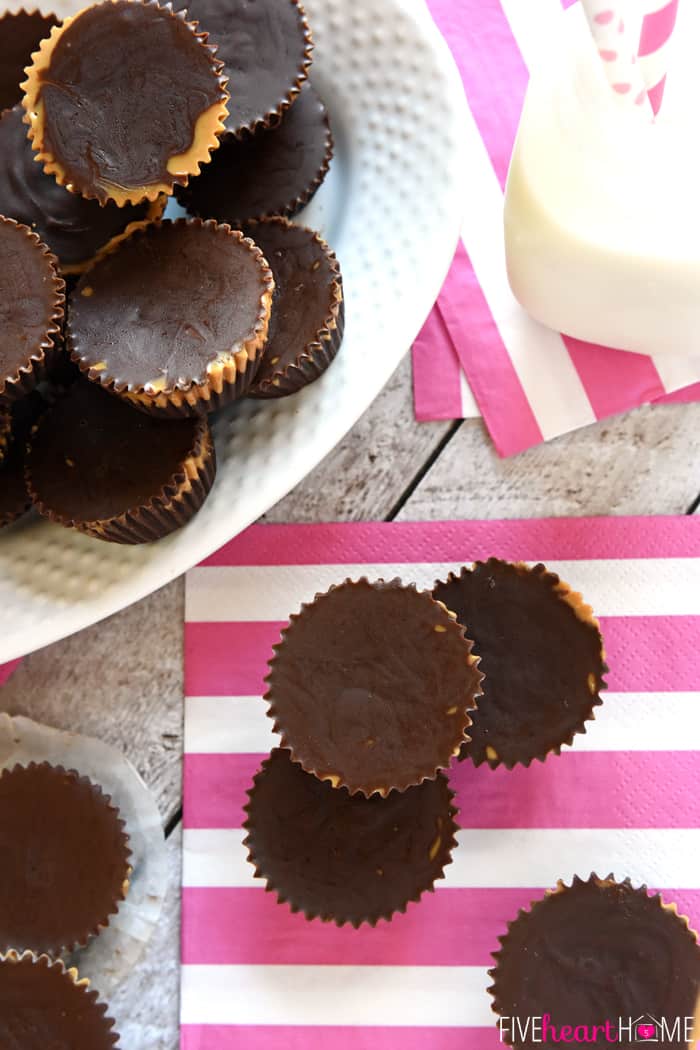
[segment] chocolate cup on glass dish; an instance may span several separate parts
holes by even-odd
[[[157,222],[131,235],[85,273],[70,298],[66,334],[66,343],[73,359],[90,378],[147,413],[173,418],[207,414],[245,394],[253,381],[267,337],[274,286],[273,276],[260,250],[239,232],[213,222],[180,220]]]
[[[245,225],[242,232],[253,240],[262,251],[273,273],[275,287],[268,337],[257,374],[248,396],[259,398],[272,398],[290,395],[318,379],[333,361],[342,343],[345,313],[341,272],[336,256],[318,234],[279,217]]]
[[[0,215],[0,353],[0,399],[12,400],[28,394],[46,374],[47,363],[51,356],[63,322],[65,301],[65,284],[59,274],[57,260],[34,232],[27,227]]]
[[[303,8],[297,0],[199,0],[175,0],[174,9],[183,11],[209,35],[210,43],[217,47],[217,56],[224,64],[224,72],[232,87],[226,122],[227,131],[236,135],[275,123],[292,104],[308,74],[313,47],[311,33]]]
[[[31,502],[25,479],[25,461],[27,444],[32,427],[48,406],[36,390],[24,398],[14,401],[9,407],[10,429],[5,456],[0,462],[0,528],[10,525],[31,508]],[[0,419],[2,419],[4,406],[0,405]]]
[[[87,945],[88,940],[106,926],[127,892],[130,873],[128,839],[118,810],[96,785],[73,770],[69,771],[60,766],[33,763],[4,770],[0,778],[0,952],[13,948],[55,955]]]
[[[593,874],[586,882],[575,876],[570,887],[562,883],[510,923],[499,950],[493,953],[497,965],[489,972],[494,984],[489,988],[495,1013],[500,1016],[504,1043],[520,1048],[559,1047],[561,1029],[568,1025],[570,1037],[575,1026],[605,1026],[606,1020],[616,1030],[620,1019],[629,1019],[633,1037],[618,1040],[626,1046],[649,1046],[649,1035],[635,1037],[637,1024],[666,1021],[670,1030],[679,1017],[681,1038],[665,1044],[685,1048],[684,1020],[695,1016],[700,994],[700,948],[687,920],[679,916],[675,905],[665,905],[658,894],[650,897],[645,888],[634,889],[629,880],[617,883],[612,876],[602,879]],[[556,1037],[515,1039],[514,1019],[544,1018],[557,1030]],[[594,1045],[619,1044],[601,1034]]]
[[[4,12],[0,14],[0,112],[10,108],[20,102],[22,95],[20,84],[25,78],[24,69],[31,63],[32,55],[37,49],[40,43],[59,22],[54,14],[44,14],[36,10],[28,11],[22,9],[16,12]],[[4,213],[0,206],[0,215]]]
[[[98,992],[88,990],[88,979],[81,980],[76,969],[67,969],[62,961],[29,952],[22,953],[12,950],[0,957],[0,1046],[9,1050],[51,1050],[55,1048],[69,1048],[73,1050],[113,1050],[120,1037],[114,1030],[114,1021],[107,1016],[107,1006],[98,1001]]]
[[[603,676],[607,670],[599,626],[589,606],[558,577],[541,564],[531,568],[523,564],[512,564],[492,558],[436,584],[432,595],[453,610],[471,638],[485,676],[484,693],[472,718],[471,740],[463,746],[461,758],[470,757],[477,766],[486,761],[492,769],[502,764],[510,770],[517,764],[528,766],[535,758],[543,762],[549,753],[559,754],[563,744],[572,744],[575,734],[585,732],[585,722],[594,718],[594,708],[602,703],[600,693],[605,687]]]
[[[202,506],[212,486],[216,470],[216,456],[211,432],[206,419],[159,420],[131,408],[126,402],[81,379],[45,414],[33,433],[26,464],[27,488],[38,511],[50,520],[109,542],[136,544],[158,540],[188,523]]]
[[[291,617],[269,665],[267,704],[283,747],[290,749],[292,759],[321,780],[368,797],[376,792],[383,796],[433,778],[460,753],[482,678],[469,641],[451,613],[427,594],[396,580],[371,583],[363,579],[334,586]]]
[[[423,892],[432,891],[436,880],[444,877],[444,867],[450,863],[457,829],[453,796],[443,775],[401,792],[391,792],[385,799],[375,795],[368,799],[321,781],[292,761],[287,750],[274,749],[255,778],[246,812],[248,858],[258,877],[266,879],[268,890],[277,892],[279,903],[288,903],[293,912],[303,912],[307,919],[317,918],[358,927],[365,922],[373,926],[397,912],[405,912],[408,902],[419,900]]]
[[[118,205],[156,199],[196,173],[217,146],[227,112],[226,80],[213,46],[184,16],[151,0],[108,0],[85,9],[53,29],[34,55],[23,86],[23,101],[32,147],[45,172],[72,191],[105,204],[110,199]]]
[[[166,202],[165,195],[155,201],[119,207],[112,201],[102,206],[95,200],[88,200],[67,190],[37,164],[28,140],[21,107],[16,106],[0,116],[0,214],[13,218],[34,230],[58,258],[61,271],[64,275],[79,273],[105,248],[109,249],[117,239],[129,234],[137,225],[145,224],[161,216]]]
[[[328,172],[333,153],[333,141],[326,107],[308,82],[303,86],[299,97],[277,126],[243,134],[240,138],[226,137],[208,165],[184,187],[175,187],[176,199],[192,214],[204,218],[213,218],[236,227],[251,221],[280,215],[290,218],[311,200]]]

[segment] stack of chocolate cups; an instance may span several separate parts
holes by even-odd
[[[131,873],[129,840],[118,811],[98,786],[76,772],[56,765],[31,763],[0,771],[0,848],[3,859],[0,876],[0,1047],[69,1047],[79,1050],[110,1050],[118,1040],[106,1007],[75,968],[65,966],[64,957],[84,947],[108,925],[128,892]]]
[[[581,730],[599,703],[605,667],[601,633],[588,605],[542,564],[532,569],[491,559],[436,584],[432,594],[392,581],[345,580],[292,616],[270,663],[266,701],[280,742],[255,779],[247,806],[246,843],[255,872],[295,911],[341,924],[374,924],[399,912],[442,878],[455,844],[457,810],[445,773],[456,759],[510,768],[555,754]]]

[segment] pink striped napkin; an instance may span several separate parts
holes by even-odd
[[[542,0],[528,5],[517,0],[427,0],[433,16],[451,46],[462,75],[471,114],[465,130],[468,146],[468,165],[464,175],[466,214],[461,241],[451,270],[434,311],[413,350],[415,412],[418,420],[458,418],[473,414],[472,391],[500,455],[510,455],[565,432],[644,403],[665,400],[700,400],[700,360],[664,356],[653,358],[595,346],[555,333],[532,321],[516,303],[507,283],[503,243],[502,206],[506,175],[528,77],[528,63],[535,60],[543,40],[551,38],[555,22],[563,16],[561,0]],[[645,50],[651,48],[651,28],[645,39]]]
[[[700,926],[700,612],[700,518],[685,517],[253,527],[187,575],[185,639],[186,682],[182,947],[182,1048],[188,1050],[493,1050],[500,1044],[485,989],[490,956],[509,918],[559,878],[613,870],[660,889]],[[584,594],[600,615],[611,669],[607,698],[589,732],[561,757],[508,773],[460,763],[449,774],[460,808],[459,846],[439,888],[389,923],[357,931],[304,920],[267,894],[247,863],[241,829],[246,792],[273,739],[261,696],[267,661],[284,621],[305,600],[347,575],[400,576],[424,586],[465,562],[495,554],[509,559],[544,560]]]
[[[5,683],[16,668],[21,662],[21,658],[0,666],[0,687]]]

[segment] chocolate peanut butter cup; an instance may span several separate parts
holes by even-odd
[[[232,88],[226,127],[228,131],[236,134],[273,123],[289,108],[307,77],[313,47],[310,29],[302,5],[296,0],[175,0],[175,10],[186,10],[187,16],[199,24],[199,28],[209,34],[210,42],[217,47],[217,56],[223,63]]]
[[[677,1048],[693,1045],[686,1033],[696,1013],[700,995],[700,946],[686,919],[679,916],[674,905],[665,905],[658,894],[650,897],[645,888],[635,889],[628,879],[622,882],[593,875],[586,882],[575,876],[570,888],[561,881],[556,889],[517,916],[500,939],[490,992],[504,1043],[525,1050],[533,1047],[556,1048],[565,1042],[642,1047],[660,1041]],[[537,1028],[523,1026],[532,1018],[537,1019]]]
[[[47,365],[63,323],[65,299],[65,284],[59,274],[56,259],[33,231],[13,220],[0,215],[0,399],[11,400],[30,392],[45,375]]]
[[[336,585],[292,616],[271,661],[266,698],[275,731],[281,734],[281,744],[304,769],[336,787],[347,787],[351,794],[387,796],[392,789],[402,790],[436,776],[460,751],[482,679],[470,642],[451,614],[427,593],[402,585],[400,580],[369,582],[363,579]]]
[[[113,1050],[120,1037],[114,1030],[114,1021],[108,1017],[106,1005],[98,1001],[98,992],[88,990],[89,981],[80,979],[76,969],[67,969],[62,961],[53,961],[46,955],[37,956],[28,951],[22,954],[12,951],[0,956],[0,1044],[5,1050],[93,1050]]]
[[[238,138],[226,137],[208,165],[184,187],[176,187],[177,200],[192,214],[204,218],[213,218],[237,227],[249,221],[278,215],[291,217],[310,201],[326,176],[333,153],[333,140],[326,107],[310,84],[305,83],[295,104],[283,116],[278,125],[244,133]]]
[[[6,456],[10,440],[11,430],[11,422],[12,420],[10,407],[8,403],[0,402],[0,466],[2,466]]]
[[[124,825],[110,799],[90,780],[60,766],[31,764],[3,771],[0,780],[0,951],[15,948],[56,955],[83,945],[109,923],[109,916],[115,913],[128,888],[130,851]]]
[[[100,539],[127,545],[155,541],[188,523],[202,506],[212,486],[216,470],[216,457],[211,431],[205,418],[158,421],[85,380],[80,381],[48,411],[34,431],[26,463],[26,478],[30,496],[38,511],[50,520]]]
[[[133,231],[135,224],[145,223],[161,216],[166,202],[165,195],[157,201],[119,207],[111,201],[102,206],[95,200],[88,200],[67,190],[37,164],[27,137],[21,106],[16,106],[0,116],[0,212],[33,229],[57,257],[63,274],[80,273],[100,251],[114,243],[115,239]]]
[[[22,95],[20,84],[25,78],[24,68],[30,65],[33,53],[59,20],[52,14],[44,14],[36,10],[29,11],[20,10],[16,12],[3,12],[0,16],[0,112],[11,107],[20,102]]]
[[[302,911],[309,920],[316,917],[338,924],[373,924],[405,910],[409,901],[418,901],[422,893],[433,889],[435,881],[442,878],[457,840],[453,796],[443,775],[401,792],[392,791],[385,799],[375,795],[368,799],[322,782],[292,761],[287,750],[275,749],[255,778],[248,805],[245,844],[257,873],[293,912]]]
[[[135,232],[85,273],[70,298],[66,335],[71,355],[90,379],[115,392],[143,411],[168,417],[206,414],[245,394],[253,381],[268,332],[274,283],[270,270],[260,250],[240,233],[210,221],[180,220],[159,222]]]
[[[600,693],[605,687],[603,676],[607,670],[599,626],[582,597],[541,564],[529,569],[525,564],[510,564],[493,558],[463,570],[436,585],[432,595],[453,611],[472,639],[485,676],[484,693],[472,718],[471,740],[463,746],[461,758],[471,757],[476,765],[487,762],[493,769],[501,763],[510,769],[517,764],[528,766],[535,758],[543,761],[549,753],[559,754],[563,744],[572,744],[575,734],[585,732],[585,722],[594,717],[594,708],[602,703]]]
[[[105,0],[67,19],[43,41],[27,71],[23,101],[32,147],[45,172],[72,191],[105,204],[109,199],[120,205],[155,199],[198,172],[217,146],[227,112],[226,80],[214,48],[181,11],[177,14],[151,0]]]
[[[247,224],[242,230],[261,249],[273,273],[275,288],[267,342],[250,396],[261,398],[280,397],[292,394],[320,377],[336,356],[342,342],[344,327],[344,300],[340,267],[334,254],[318,234],[280,218]]]
[[[4,457],[0,457],[0,528],[10,525],[31,508],[31,502],[25,479],[25,462],[27,445],[32,427],[48,406],[36,390],[26,397],[15,401],[11,405],[3,406],[0,402],[0,425],[4,418],[8,417],[10,426]]]

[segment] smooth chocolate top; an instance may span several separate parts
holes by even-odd
[[[5,457],[0,464],[0,528],[10,524],[28,510],[31,504],[26,485],[24,474],[26,447],[32,426],[47,408],[46,403],[37,391],[33,391],[29,395],[12,403],[11,412],[11,431]]]
[[[73,771],[44,764],[15,768],[0,775],[0,921],[0,951],[12,948],[52,953],[82,943],[116,910],[128,875],[129,850],[119,814],[99,788]]]
[[[292,215],[307,201],[321,180],[331,157],[333,144],[326,108],[310,85],[304,84],[299,97],[277,127],[244,135],[240,140],[230,137],[225,139],[201,174],[190,180],[187,186],[176,188],[177,199],[192,213],[204,218],[212,218],[238,226],[251,219],[275,215]]]
[[[84,275],[70,298],[67,328],[69,348],[90,366],[101,365],[99,378],[104,382],[114,380],[118,389],[141,387],[158,381],[168,389],[206,382],[208,366],[220,356],[253,337],[261,310],[261,299],[270,277],[259,253],[250,242],[224,228],[187,221],[165,222],[136,233]]]
[[[275,749],[256,778],[248,809],[248,844],[251,862],[282,899],[311,918],[316,916],[354,925],[389,917],[434,884],[449,861],[456,827],[448,784],[443,775],[401,793],[393,791],[385,800],[376,795],[368,799],[320,781],[290,760],[289,751]]]
[[[114,1022],[106,1016],[106,1006],[98,1002],[98,992],[79,987],[59,962],[51,963],[45,956],[34,962],[29,955],[16,961],[8,959],[0,961],[0,1046],[10,1050],[112,1050],[119,1038],[113,1031]]]
[[[103,521],[146,505],[170,485],[175,495],[177,476],[182,473],[185,460],[193,453],[204,422],[195,419],[161,420],[139,411],[118,397],[85,380],[80,380],[51,408],[41,421],[32,440],[27,463],[32,488],[44,506],[64,520],[80,523]]]
[[[426,594],[401,585],[399,580],[371,584],[364,580],[338,585],[293,616],[271,663],[267,698],[283,741],[306,770],[365,795],[394,788],[403,789],[434,775],[437,768],[447,767],[464,739],[480,678],[470,659],[471,644],[456,623]]]
[[[67,190],[58,184],[53,176],[46,175],[36,160],[27,136],[27,126],[22,122],[23,110],[17,106],[1,116],[0,123],[0,214],[11,217],[33,229],[58,257],[63,266],[74,266],[91,260],[99,249],[125,230],[127,224],[147,218],[149,202],[121,207],[110,201],[103,207],[95,200],[88,200]]]
[[[60,297],[56,271],[48,254],[26,228],[0,216],[0,393],[4,378],[11,378],[20,366],[28,364],[32,356],[50,344],[49,334]]]
[[[617,1028],[618,1019],[665,1019],[671,1028],[676,1018],[693,1017],[700,988],[700,949],[686,924],[671,911],[661,907],[658,897],[649,898],[644,890],[635,890],[628,884],[593,878],[586,882],[576,879],[573,886],[546,897],[512,923],[497,958],[493,986],[494,1008],[505,1019],[549,1016],[554,1026],[604,1025],[607,1019]],[[517,1040],[518,1048],[562,1046],[549,1038],[539,1042]],[[649,1046],[648,1040],[630,1041],[625,1038],[618,1040],[626,1046]],[[602,1035],[593,1045],[606,1047],[611,1043]],[[686,1048],[687,1042],[682,1039],[665,1045]]]
[[[61,33],[50,58],[49,68],[42,72],[40,100],[44,103],[44,151],[50,154],[80,192],[104,201],[110,196],[104,185],[136,190],[160,184],[171,186],[174,180],[167,166],[170,159],[186,152],[193,144],[197,119],[206,111],[222,101],[223,93],[212,51],[199,40],[184,20],[156,4],[121,0],[115,3],[101,3],[83,10]]]
[[[316,342],[332,314],[336,301],[335,291],[340,281],[339,274],[333,265],[333,257],[320,241],[317,235],[302,227],[292,225],[283,219],[272,219],[243,228],[243,232],[260,247],[273,273],[275,286],[268,338],[255,382],[269,381],[298,360],[309,344]]]
[[[599,704],[605,668],[600,633],[595,625],[582,619],[557,592],[558,577],[539,565],[532,569],[492,559],[435,586],[433,596],[451,609],[474,642],[474,652],[481,657],[480,668],[486,677],[470,731],[471,741],[463,747],[462,757],[471,756],[476,764],[486,761],[495,766],[499,758],[508,768],[518,762],[526,764],[566,742],[592,715],[593,707]],[[492,747],[498,758],[485,750]]]
[[[299,83],[309,63],[307,56],[307,34],[301,10],[296,0],[175,0],[174,9],[187,11],[187,17],[199,23],[199,30],[209,33],[211,43],[217,46],[217,57],[224,62],[231,89],[227,129],[234,132],[270,119],[290,97],[293,87]]]
[[[23,69],[31,64],[31,54],[36,51],[41,40],[48,36],[51,29],[58,21],[54,15],[43,14],[37,11],[22,11],[0,15],[0,112],[17,104],[21,98],[20,83],[27,79]]]

